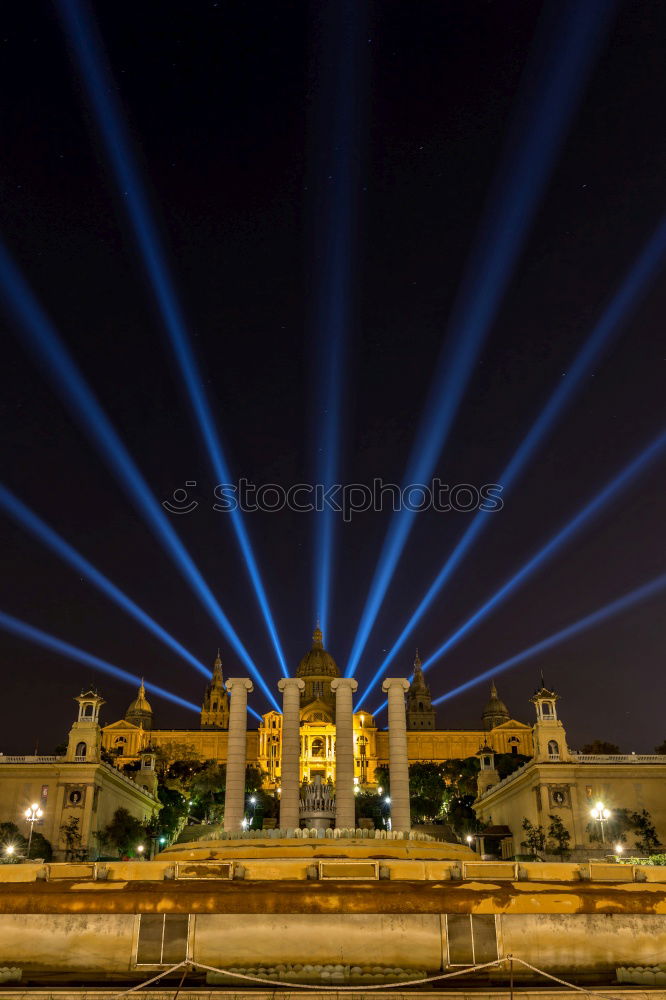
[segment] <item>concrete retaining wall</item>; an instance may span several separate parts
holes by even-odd
[[[190,919],[188,958],[216,967],[245,967],[286,963],[332,963],[386,966],[440,970],[446,959],[446,922],[443,916],[432,914],[331,914],[197,914]],[[612,982],[617,965],[657,964],[666,952],[666,916],[637,914],[573,915],[521,914],[498,916],[499,954],[513,954],[543,970],[557,974],[588,975]],[[139,919],[138,915],[105,913],[96,915],[46,914],[0,915],[0,965],[21,967],[27,980],[31,973],[96,977],[124,975],[139,980],[147,975],[145,967],[137,970],[134,964]],[[516,966],[515,974],[520,980],[529,975]]]

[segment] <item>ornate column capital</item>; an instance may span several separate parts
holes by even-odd
[[[251,693],[254,689],[252,681],[247,677],[235,678],[228,678],[226,682],[227,690],[233,690],[234,687],[241,688],[245,688],[247,692]]]
[[[408,692],[410,685],[409,679],[403,678],[386,678],[382,684],[382,692],[387,693],[398,687],[404,692]]]
[[[283,678],[278,681],[278,690],[283,693],[287,687],[296,688],[299,692],[305,690],[305,682],[300,678]]]
[[[331,683],[331,688],[332,692],[336,692],[339,688],[342,689],[347,688],[354,694],[358,688],[358,684],[357,680],[351,677],[343,677],[341,678],[335,678]]]

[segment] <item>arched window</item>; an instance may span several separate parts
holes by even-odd
[[[550,702],[543,702],[542,711],[543,716],[550,716],[553,714],[552,710],[552,706]]]
[[[556,740],[550,740],[548,743],[548,753],[550,757],[555,758],[559,758],[559,746]]]
[[[115,744],[126,744],[126,738],[123,736],[119,736],[115,738]]]
[[[94,707],[92,703],[84,705],[83,715],[86,717],[91,717],[94,711]]]
[[[318,757],[323,757],[325,752],[324,743],[323,739],[317,738],[312,741],[311,748],[311,756]]]
[[[418,709],[419,711],[423,711],[424,708],[423,703],[421,700],[418,704]]]
[[[80,757],[85,757],[87,754],[87,747],[86,743],[82,741],[77,744],[76,749],[75,756]]]
[[[212,705],[212,710],[213,712],[217,712],[218,708],[218,704],[217,701],[214,701]]]

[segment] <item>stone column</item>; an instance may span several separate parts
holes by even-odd
[[[336,695],[336,743],[335,750],[336,772],[336,827],[341,828],[355,828],[354,773],[353,717],[352,696],[359,686],[354,678],[336,678],[331,683],[331,689]]]
[[[253,691],[253,685],[249,678],[229,678],[226,683],[227,690],[231,693],[230,703],[227,753],[224,828],[226,832],[240,832],[242,828],[241,824],[244,814],[245,790],[247,712],[247,694]]]
[[[305,682],[299,678],[283,678],[277,684],[283,696],[281,779],[280,820],[280,829],[299,829],[299,799],[300,777],[299,763],[300,753],[300,694],[305,688]]]
[[[404,678],[388,678],[383,681],[382,689],[388,696],[389,767],[390,775],[391,821],[393,830],[408,833],[411,827],[410,814],[409,781],[406,726],[405,695],[409,688],[409,681]]]

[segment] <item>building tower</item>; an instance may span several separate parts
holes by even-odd
[[[153,719],[153,713],[152,708],[146,697],[143,679],[139,688],[137,697],[131,702],[125,714],[125,720],[148,732],[152,729]]]
[[[313,633],[313,645],[309,652],[301,659],[296,672],[296,677],[304,681],[305,686],[301,694],[301,705],[302,717],[308,721],[319,722],[333,722],[335,718],[335,697],[331,689],[331,681],[341,675],[334,659],[324,648],[322,632],[317,625]]]
[[[200,726],[202,730],[219,730],[228,729],[229,723],[229,697],[224,684],[222,669],[222,663],[219,648],[214,662],[212,678],[205,690],[201,714],[201,722]]]
[[[92,763],[99,763],[101,759],[101,729],[99,723],[99,714],[101,707],[105,702],[93,688],[77,696],[74,700],[79,704],[78,718],[70,730],[66,758],[67,762],[78,761]]]
[[[426,684],[422,668],[422,664],[417,648],[415,656],[413,675],[407,695],[407,709],[406,716],[407,730],[414,731],[434,730],[436,726],[436,712],[432,705],[430,687]]]
[[[491,787],[499,783],[499,775],[495,767],[494,758],[494,751],[486,741],[479,749],[476,756],[479,758],[480,769],[477,781],[477,796],[480,796]]]
[[[491,682],[491,689],[490,698],[483,710],[482,717],[484,730],[488,731],[509,721],[511,717],[508,709],[504,702],[499,698],[496,687],[494,682]]]
[[[557,717],[556,703],[559,697],[556,693],[546,687],[542,675],[541,680],[541,688],[535,692],[530,701],[534,704],[537,718],[533,728],[534,758],[535,762],[550,762],[567,761],[571,759],[567,745],[564,727]]]
[[[140,751],[140,768],[134,779],[137,784],[153,795],[157,797],[158,779],[156,771],[156,755],[155,750],[151,747],[147,747]]]

